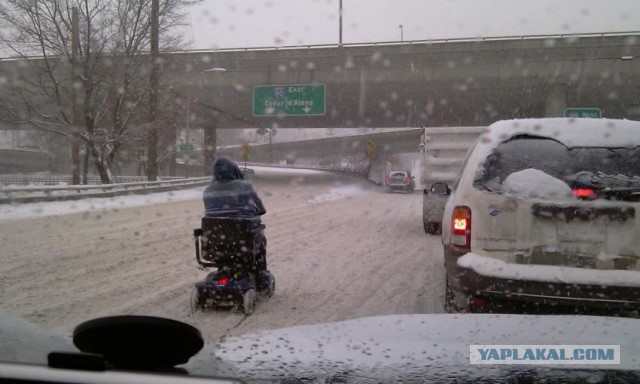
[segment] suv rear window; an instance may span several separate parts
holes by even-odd
[[[392,172],[390,175],[390,177],[405,177],[406,175],[406,173],[404,172]]]
[[[531,169],[542,171],[548,175],[563,181],[571,188],[586,187],[605,192],[613,197],[636,201],[640,201],[640,147],[624,148],[584,147],[568,148],[561,143],[552,139],[533,136],[519,136],[499,145],[477,168],[473,187],[498,193],[503,193],[503,183],[508,176],[516,172]]]

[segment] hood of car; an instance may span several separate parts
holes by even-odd
[[[475,314],[443,315],[400,315],[363,318],[339,322],[298,326],[227,338],[223,342],[207,346],[187,364],[189,372],[208,375],[215,374],[208,366],[212,355],[230,365],[244,380],[267,381],[285,377],[331,382],[337,378],[345,382],[368,382],[362,378],[371,378],[382,381],[394,381],[398,378],[418,378],[474,380],[480,378],[548,377],[552,374],[561,377],[569,377],[578,372],[597,371],[623,375],[640,374],[640,362],[634,357],[640,354],[640,321],[635,319],[586,316],[547,316]],[[620,365],[470,365],[470,345],[621,345]]]
[[[510,382],[524,378],[560,379],[564,382],[578,382],[597,373],[601,379],[640,379],[640,362],[635,357],[640,355],[640,321],[636,319],[584,316],[548,316],[475,314],[443,315],[399,315],[363,318],[338,322],[297,326],[226,338],[219,342],[208,341],[207,345],[183,367],[191,374],[197,376],[235,377],[250,382],[389,382],[401,379],[474,381],[480,378],[494,382]],[[470,363],[470,349],[472,345],[487,346],[595,345],[620,347],[620,363],[611,365],[588,364],[540,365],[535,363],[520,365],[476,365]],[[0,361],[41,364],[46,364],[46,355],[52,351],[75,351],[70,337],[55,331],[41,329],[35,325],[0,311]]]

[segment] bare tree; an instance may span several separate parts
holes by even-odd
[[[42,131],[55,133],[71,139],[79,138],[87,148],[103,183],[113,182],[112,166],[122,147],[129,138],[129,127],[144,124],[144,110],[140,107],[147,102],[149,71],[148,55],[150,42],[150,22],[151,0],[3,0],[0,4],[0,16],[11,29],[0,37],[0,43],[24,60],[25,66],[10,84],[14,97],[0,100],[1,116],[11,116],[12,122],[30,125]],[[179,35],[174,33],[175,27],[184,21],[184,8],[199,0],[160,0],[161,49],[178,49],[181,40]],[[71,71],[72,45],[72,10],[75,6],[79,9],[79,42],[76,56],[77,70]],[[81,116],[79,126],[74,127],[73,108]]]

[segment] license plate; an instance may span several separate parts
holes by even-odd
[[[595,222],[571,222],[567,223],[561,221],[557,223],[558,239],[563,242],[590,243],[602,243],[606,241],[607,225],[604,220]]]

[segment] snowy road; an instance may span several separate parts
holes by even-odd
[[[102,207],[91,211],[62,215],[0,219],[0,300],[4,309],[44,326],[70,332],[79,322],[100,316],[120,314],[157,315],[181,320],[197,326],[209,340],[260,330],[388,314],[441,313],[444,277],[440,238],[423,234],[421,222],[422,194],[384,194],[380,188],[358,179],[311,171],[284,174],[276,170],[259,170],[254,183],[269,212],[265,216],[269,268],[277,277],[277,292],[273,298],[259,302],[256,313],[247,318],[239,312],[218,311],[190,314],[189,298],[193,283],[203,278],[207,273],[196,268],[192,229],[199,226],[202,209],[202,201],[193,198],[194,191],[176,192],[188,194],[188,199],[163,202],[154,199],[153,204],[128,207]]]

